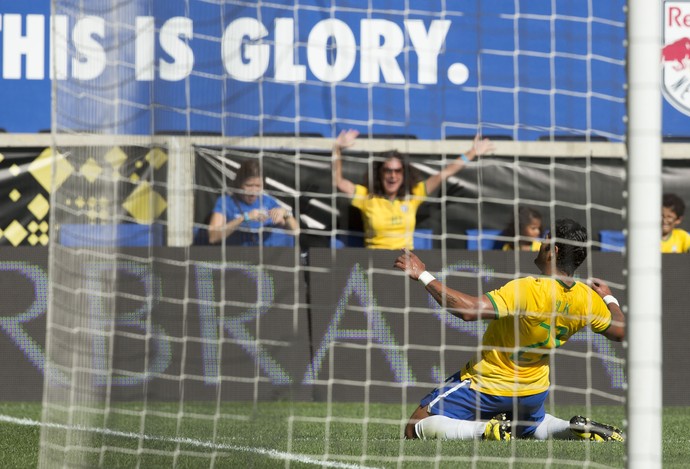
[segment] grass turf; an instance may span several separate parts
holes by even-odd
[[[146,415],[135,404],[119,405],[108,415],[108,433],[91,433],[95,446],[105,448],[89,456],[88,466],[114,468],[145,467],[201,468],[208,466],[213,456],[215,468],[270,468],[275,467],[308,468],[321,467],[325,461],[333,467],[379,467],[392,468],[463,467],[492,468],[625,467],[625,445],[617,443],[593,443],[577,441],[552,441],[514,440],[509,442],[459,441],[406,441],[400,439],[403,425],[411,410],[398,405],[334,403],[330,409],[325,403],[301,403],[275,402],[254,405],[243,403],[226,403],[222,405],[220,418],[213,419],[214,406],[206,404],[185,404],[183,417],[178,418],[177,404],[150,404]],[[2,403],[0,409],[5,420],[0,425],[0,467],[25,468],[37,466],[40,429],[29,421],[40,421],[41,406],[34,403]],[[690,460],[690,444],[685,433],[690,417],[690,408],[669,408],[664,411],[664,468],[684,468]],[[623,407],[595,407],[590,413],[595,420],[620,426],[624,418]],[[583,408],[558,407],[553,414],[564,418],[583,413]],[[142,426],[148,439],[135,438]],[[31,420],[21,424],[11,418]]]

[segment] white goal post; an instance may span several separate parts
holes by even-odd
[[[658,248],[660,211],[663,188],[661,182],[661,71],[653,64],[660,63],[660,52],[662,17],[659,3],[631,0],[629,8],[629,63],[628,67],[629,95],[628,150],[629,154],[628,175],[628,230],[629,234],[628,277],[629,292],[628,333],[628,358],[629,362],[628,393],[628,468],[662,468],[662,358],[661,255]]]

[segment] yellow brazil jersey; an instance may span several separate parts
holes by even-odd
[[[667,239],[662,239],[661,244],[661,253],[685,253],[690,251],[690,234],[684,230],[680,229],[673,229]]]
[[[500,288],[486,294],[494,306],[497,318],[490,322],[483,337],[481,356],[470,361],[462,371],[462,380],[471,379],[473,388],[486,394],[502,396],[525,396],[545,392],[549,386],[549,360],[552,349],[560,347],[574,334],[588,324],[594,332],[603,333],[611,324],[611,314],[601,297],[585,284],[578,282],[569,287],[562,281],[550,278],[527,277],[511,281]]]
[[[539,241],[533,241],[530,247],[530,251],[535,252],[540,250],[541,246],[541,242]],[[514,243],[510,242],[512,243],[505,243],[502,248],[502,251],[512,251],[513,249]]]
[[[376,196],[370,196],[367,188],[360,185],[355,185],[355,193],[352,200],[352,205],[358,208],[362,213],[365,235],[365,247],[376,249],[399,249],[404,248],[413,249],[413,235],[416,223],[416,215],[418,207],[424,200],[426,196],[425,182],[420,182],[413,187],[410,196],[405,199],[396,199],[392,201],[384,197]]]

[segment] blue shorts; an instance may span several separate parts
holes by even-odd
[[[477,419],[482,420],[488,420],[500,413],[506,413],[509,420],[517,420],[518,424],[513,429],[513,436],[518,437],[528,437],[532,435],[540,422],[544,419],[545,413],[544,401],[548,395],[548,391],[529,396],[515,397],[495,396],[478,392],[470,388],[470,380],[460,381],[460,371],[448,378],[444,384],[427,395],[420,401],[420,405],[425,408],[433,415],[441,415],[456,419],[473,421]],[[517,409],[517,417],[513,414]]]

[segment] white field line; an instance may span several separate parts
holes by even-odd
[[[259,454],[275,459],[287,460],[324,467],[344,469],[378,469],[373,467],[357,465],[342,462],[322,460],[310,456],[290,453],[264,448],[233,445],[179,437],[166,437],[150,435],[141,435],[137,433],[119,431],[103,428],[73,426],[51,423],[44,423],[26,418],[18,418],[0,414],[0,422],[4,422],[19,425],[83,431],[96,433],[104,435],[137,439],[141,438],[145,440],[172,443],[176,443],[222,451],[235,451]]]

